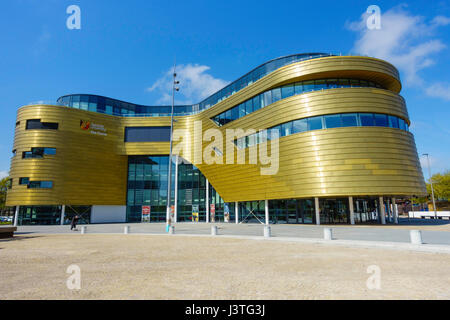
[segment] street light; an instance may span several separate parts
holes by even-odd
[[[175,91],[179,91],[179,87],[176,86],[181,82],[176,80],[177,75],[176,72],[176,65],[174,65],[173,81],[172,92],[172,100],[171,115],[170,138],[170,150],[169,157],[168,180],[168,191],[167,195],[166,214],[166,229],[168,230],[171,224],[171,182],[172,155],[173,137],[174,110],[174,99]]]
[[[435,216],[435,219],[437,219],[437,214],[435,202],[434,193],[433,183],[431,174],[431,170],[429,158],[429,154],[428,153],[422,154],[427,157],[428,168],[430,180],[432,195],[432,199]]]

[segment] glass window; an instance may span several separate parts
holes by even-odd
[[[54,148],[44,148],[44,154],[47,155],[55,155],[56,153],[56,149]]]
[[[399,118],[398,121],[399,119],[399,128],[402,130],[407,130],[405,129],[406,125],[406,124],[404,120]]]
[[[319,117],[313,117],[308,119],[308,130],[316,130],[321,129],[323,128],[322,121],[322,116],[317,116]]]
[[[252,100],[250,99],[246,101],[245,104],[245,110],[246,114],[249,114],[253,112],[253,109]]]
[[[361,126],[374,126],[374,121],[373,114],[369,113],[361,113],[359,114]]]
[[[302,120],[297,120],[293,122],[293,133],[297,133],[307,131],[307,119],[300,119]]]
[[[338,80],[339,86],[339,87],[343,88],[344,87],[348,87],[349,85],[349,79],[340,79]]]
[[[314,89],[314,81],[304,81],[303,84],[303,90],[304,92],[313,91]]]
[[[355,113],[351,114],[343,114],[341,115],[342,125],[344,127],[348,127],[357,126],[357,114]]]
[[[294,95],[294,84],[288,84],[290,85],[286,85],[281,88],[282,99],[284,99],[293,95]]]
[[[260,95],[255,96],[252,100],[253,104],[253,111],[254,111],[258,110],[261,106],[260,97]]]
[[[113,107],[109,105],[106,105],[105,109],[105,113],[111,115],[113,114]]]
[[[88,107],[89,103],[87,102],[80,102],[80,109],[84,110],[88,110]]]
[[[377,114],[375,114],[375,126],[388,127],[388,124],[387,115]]]
[[[222,113],[218,115],[219,119],[219,125],[221,126],[225,124],[225,113]]]
[[[298,82],[296,83],[295,84],[295,94],[299,94],[303,93],[303,84],[302,82]]]
[[[278,135],[276,136],[281,137],[282,135],[281,128],[283,127],[280,125],[278,125],[270,129],[271,133],[271,138],[272,136],[273,135]]]
[[[286,136],[292,134],[292,122],[288,122],[281,125],[281,136]]]
[[[389,116],[389,126],[392,128],[399,128],[399,125],[398,118],[394,116]]]
[[[238,106],[239,110],[239,116],[240,118],[245,116],[246,114],[245,107],[245,103],[242,103]]]
[[[350,79],[350,83],[351,87],[360,87],[360,81],[357,79]]]
[[[273,103],[281,99],[281,90],[280,88],[276,88],[271,90],[272,92],[272,101]]]
[[[48,122],[41,122],[41,120],[39,119],[33,119],[31,120],[27,120],[26,126],[26,130],[35,129],[50,129],[57,130],[58,128],[58,123]]]
[[[329,115],[324,117],[325,119],[326,128],[332,128],[341,127],[341,120],[340,115]]]
[[[338,86],[338,80],[336,79],[328,79],[327,82],[327,88],[331,89],[333,88],[337,88]]]
[[[96,112],[97,110],[97,103],[90,102],[89,105],[88,110],[91,111]]]
[[[250,134],[252,135],[247,136],[247,147],[249,147],[253,146],[257,143],[256,140],[256,135],[254,134]]]
[[[30,181],[28,184],[28,188],[42,188],[46,189],[54,187],[53,186],[53,182],[51,181]]]
[[[43,188],[52,188],[53,186],[53,182],[51,181],[41,181],[41,183],[40,187]]]
[[[226,112],[225,119],[225,123],[229,123],[228,122],[232,121],[232,110],[230,109]]]
[[[315,80],[315,90],[320,90],[327,89],[327,87],[326,80]]]
[[[231,115],[232,113],[231,118],[233,120],[235,120],[239,118],[239,108],[237,107],[235,107],[231,109]]]
[[[29,182],[29,178],[27,177],[21,177],[23,178],[19,178],[19,185],[27,185]]]
[[[360,86],[363,87],[368,87],[369,86],[368,81],[364,80],[360,80]]]
[[[272,102],[272,91],[270,90],[265,92],[264,93],[263,102],[264,106],[267,106],[271,104]]]
[[[240,138],[236,140],[236,144],[239,149],[242,149],[246,147],[245,142],[246,141],[245,137],[241,137],[243,138]]]

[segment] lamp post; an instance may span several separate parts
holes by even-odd
[[[172,98],[171,115],[170,138],[170,149],[169,156],[168,179],[168,192],[167,196],[166,215],[166,226],[167,232],[171,223],[171,179],[172,157],[173,135],[174,112],[174,99],[175,91],[179,91],[179,87],[176,86],[180,83],[176,79],[177,76],[176,71],[176,65],[174,65],[173,81],[172,92]]]
[[[435,215],[435,219],[437,219],[437,214],[435,202],[434,193],[433,183],[431,174],[431,170],[429,158],[429,154],[428,153],[422,154],[427,157],[428,169],[430,180],[432,195],[433,208],[434,210]]]

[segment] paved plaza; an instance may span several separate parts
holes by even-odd
[[[318,239],[323,239],[323,227],[329,227],[333,229],[333,238],[339,240],[374,241],[408,243],[410,242],[409,230],[414,229],[421,230],[423,240],[425,244],[441,245],[450,245],[450,220],[435,220],[413,219],[401,218],[399,225],[358,225],[354,226],[344,225],[296,225],[280,224],[270,225],[272,234],[272,237]],[[131,223],[127,224],[95,224],[87,225],[86,233],[123,233],[124,226],[130,226],[130,233],[166,234],[165,223]],[[263,225],[259,224],[251,224],[217,223],[219,235],[238,236],[263,236]],[[65,233],[77,233],[74,231],[70,231],[70,226],[19,226],[17,234],[25,234],[40,233],[44,234]],[[211,224],[201,223],[176,223],[175,228],[176,234],[208,235],[211,231]],[[82,225],[78,225],[78,230],[80,230]]]

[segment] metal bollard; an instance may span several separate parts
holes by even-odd
[[[323,229],[324,231],[324,240],[333,240],[332,233],[332,229],[330,228],[325,228]]]
[[[218,230],[217,226],[211,226],[211,235],[216,236],[218,234]]]
[[[264,226],[264,237],[267,238],[271,237],[271,230],[270,226]]]
[[[81,234],[85,234],[87,229],[87,227],[86,226],[82,226],[81,229]]]
[[[410,242],[413,244],[419,244],[417,245],[423,244],[421,232],[420,230],[410,230]]]
[[[130,228],[130,226],[124,226],[124,234],[129,234]]]
[[[169,226],[169,234],[175,234],[175,227],[173,226]]]

